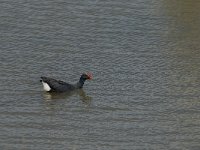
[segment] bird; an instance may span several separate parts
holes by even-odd
[[[72,91],[74,90],[83,88],[83,86],[86,80],[91,80],[93,78],[91,73],[83,73],[80,78],[78,82],[74,84],[67,83],[63,81],[54,79],[49,77],[42,76],[40,82],[42,83],[44,91],[49,92],[65,92]]]

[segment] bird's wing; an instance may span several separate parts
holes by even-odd
[[[70,84],[60,80],[58,80],[58,83],[62,85],[70,85]]]
[[[46,77],[42,77],[40,78],[44,81],[42,82],[46,82],[50,87],[53,91],[61,91],[61,92],[69,89],[69,90],[74,88],[72,85],[60,80],[53,79],[53,78]]]

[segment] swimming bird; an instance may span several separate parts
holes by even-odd
[[[43,89],[48,92],[65,92],[72,91],[77,89],[81,89],[83,86],[85,81],[87,80],[91,80],[92,78],[92,74],[90,73],[83,73],[80,78],[78,82],[75,84],[70,84],[60,80],[52,79],[54,78],[44,77],[45,76],[41,77],[40,83],[41,81],[43,85]]]

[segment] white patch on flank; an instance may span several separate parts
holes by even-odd
[[[42,81],[44,91],[45,90],[46,91],[50,91],[51,90],[50,86],[46,83]]]

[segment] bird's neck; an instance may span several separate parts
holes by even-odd
[[[85,80],[86,79],[80,78],[81,79],[77,82],[76,87],[78,88],[82,88],[84,84]]]

